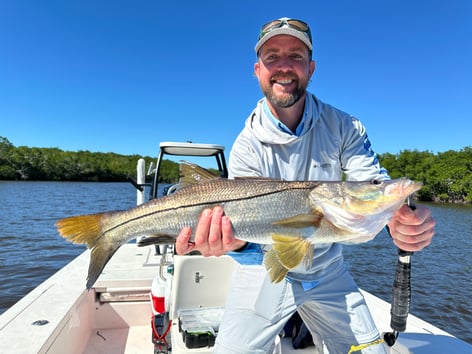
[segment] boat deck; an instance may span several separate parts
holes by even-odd
[[[85,252],[40,285],[0,316],[0,353],[152,353],[151,330],[152,311],[149,296],[152,280],[158,271],[160,256],[154,256],[154,247],[137,248],[135,244],[126,244],[120,248],[107,265],[91,291],[85,291],[85,281],[89,259],[89,251]],[[472,353],[470,345],[410,314],[406,333],[401,333],[396,345],[388,352],[401,354],[408,353]],[[380,332],[389,331],[390,316],[388,304],[373,295],[363,292]],[[314,349],[292,350],[289,337],[282,340],[282,353],[310,353]],[[207,353],[212,351],[208,348],[180,351],[174,348],[173,354],[184,353]],[[180,290],[182,284],[175,284]],[[44,325],[34,325],[39,322]]]
[[[0,316],[0,353],[153,353],[150,322],[152,314],[149,296],[152,280],[158,269],[158,264],[150,247],[138,248],[133,243],[122,246],[110,261],[97,282],[97,287],[89,291],[84,290],[89,260],[89,250],[83,253],[28,294],[12,307]],[[116,295],[127,294],[121,301],[100,302],[99,292]],[[34,325],[39,322],[44,325]]]

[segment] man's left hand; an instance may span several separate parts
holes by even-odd
[[[434,232],[435,222],[429,209],[419,205],[413,210],[405,204],[395,213],[388,226],[394,242],[401,250],[414,252],[418,251],[429,245],[431,243]]]

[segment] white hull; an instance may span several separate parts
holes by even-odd
[[[152,310],[149,296],[152,280],[158,273],[160,256],[155,256],[152,247],[137,248],[135,244],[128,244],[121,247],[109,263],[93,288],[87,292],[84,288],[89,259],[89,251],[85,252],[35,289],[0,316],[0,353],[153,353],[154,347],[151,341],[151,326]],[[232,262],[229,257],[203,259],[199,256],[175,257],[175,270],[170,313],[174,318],[178,308],[223,306]],[[472,353],[472,346],[456,338],[444,331],[414,316],[409,314],[406,333],[401,333],[396,344],[388,350],[392,353],[434,354],[439,353]],[[381,334],[390,330],[390,304],[368,293],[363,292]],[[184,344],[176,320],[171,328],[173,353],[211,353],[211,348],[187,349]],[[282,339],[282,353],[309,353],[314,349],[292,350],[289,339]],[[195,263],[205,281],[195,284]],[[33,325],[38,321],[48,321],[43,325]]]

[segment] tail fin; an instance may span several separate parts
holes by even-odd
[[[70,217],[59,220],[56,224],[56,226],[60,235],[70,241],[77,244],[86,244],[91,251],[91,261],[90,259],[86,288],[90,289],[96,281],[106,264],[120,246],[120,244],[114,245],[107,242],[102,238],[101,219],[104,213],[96,214]]]
[[[86,244],[88,248],[93,248],[100,238],[101,236],[101,232],[100,221],[104,213],[100,214],[94,214],[70,217],[59,220],[56,224],[56,226],[60,235],[70,241],[77,244]]]
[[[110,259],[118,249],[122,245],[118,244],[114,245],[111,244],[97,243],[91,251],[91,257],[89,265],[86,287],[89,291],[93,285],[96,281],[102,272],[105,266]]]

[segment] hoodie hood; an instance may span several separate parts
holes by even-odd
[[[248,118],[245,123],[246,129],[250,130],[260,142],[270,144],[288,144],[308,133],[312,128],[319,115],[319,104],[314,96],[307,92],[305,100],[304,121],[303,129],[299,136],[290,134],[281,130],[274,124],[273,119],[269,116],[264,108],[266,97],[259,100],[256,107]]]

